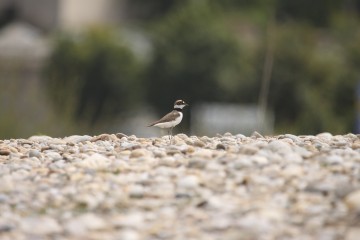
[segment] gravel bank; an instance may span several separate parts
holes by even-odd
[[[34,136],[27,139],[0,140],[0,239],[194,239],[337,239],[360,240],[360,136],[351,134],[334,136],[326,132],[315,136],[297,136],[288,134],[269,137],[255,133],[249,137],[228,134],[211,138],[205,137],[187,136],[183,134],[176,135],[171,146],[167,138],[140,138],[118,134],[105,134],[98,136],[72,136],[64,138],[53,138],[45,136]]]

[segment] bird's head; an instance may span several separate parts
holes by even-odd
[[[182,109],[187,106],[189,106],[185,101],[181,100],[176,100],[174,104],[174,109]]]

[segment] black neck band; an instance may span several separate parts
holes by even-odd
[[[174,110],[181,112],[182,112],[182,108],[178,108],[174,107],[173,111]]]

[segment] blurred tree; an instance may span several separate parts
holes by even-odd
[[[154,0],[150,1],[146,0],[128,0],[127,4],[130,12],[133,17],[138,20],[158,20],[158,19],[163,17],[176,8],[184,5],[191,0]]]
[[[49,60],[46,70],[46,84],[49,95],[55,106],[64,113],[79,121],[86,122],[93,125],[100,120],[115,116],[117,114],[125,112],[135,105],[141,98],[141,89],[138,82],[139,66],[131,51],[113,34],[106,30],[96,29],[88,32],[83,36],[76,38],[65,36],[60,37],[55,44],[55,48]]]
[[[286,20],[299,20],[307,22],[315,26],[328,26],[331,20],[332,15],[341,8],[344,7],[344,1],[340,0],[320,0],[316,1],[310,0],[295,1],[281,0],[277,0],[277,14],[279,19],[283,21]]]
[[[14,21],[18,16],[16,15],[18,15],[16,10],[15,3],[12,3],[6,6],[1,9],[0,14],[0,28],[1,28],[12,21]]]
[[[320,45],[324,40],[319,38],[313,28],[306,27],[291,24],[281,28],[277,37],[273,77],[270,89],[269,103],[275,112],[276,118],[277,129],[280,133],[284,131],[300,134],[312,134],[324,131],[330,131],[334,133],[342,133],[352,131],[354,115],[354,96],[353,90],[357,81],[352,74],[348,74],[354,71],[349,66],[347,57],[343,52],[339,52],[337,46],[332,43]],[[325,38],[331,38],[330,35]]]
[[[236,90],[239,85],[240,77],[239,73],[241,68],[239,64],[240,49],[236,40],[226,29],[215,11],[206,5],[198,4],[191,4],[181,8],[169,15],[155,28],[153,36],[153,57],[152,61],[149,65],[147,72],[148,79],[147,84],[148,96],[149,102],[155,106],[159,110],[164,111],[169,108],[169,104],[178,98],[183,98],[191,103],[195,103],[199,101],[223,101],[230,100],[237,94]]]

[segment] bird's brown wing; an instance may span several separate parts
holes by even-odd
[[[176,111],[173,111],[167,114],[159,120],[154,122],[147,126],[149,127],[154,126],[156,124],[170,121],[177,118],[177,117],[181,115]]]

